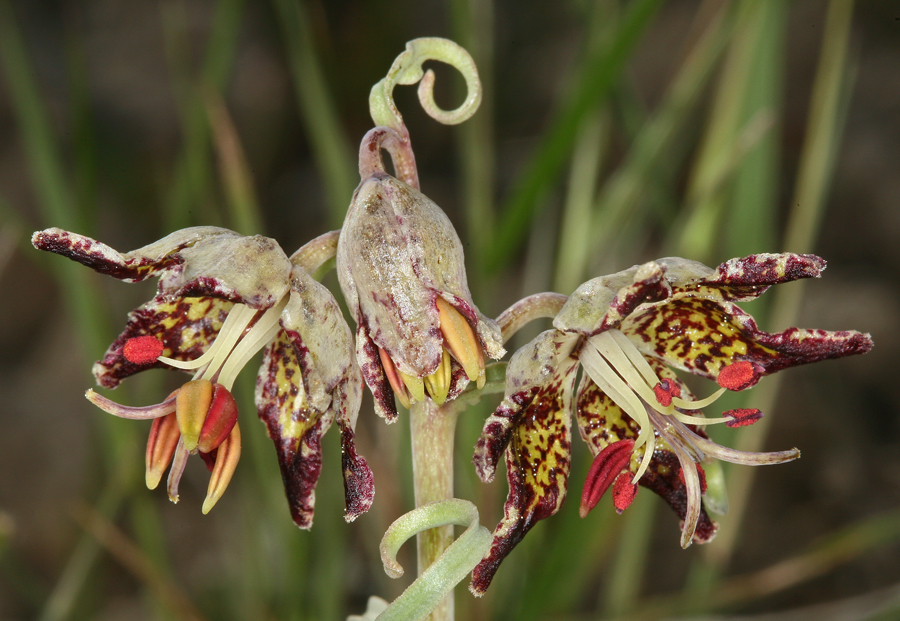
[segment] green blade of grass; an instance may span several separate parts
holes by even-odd
[[[759,571],[732,577],[725,580],[708,596],[707,609],[716,610],[775,594],[822,575],[834,568],[865,553],[897,545],[900,541],[900,511],[894,510],[863,519],[815,543],[804,552]],[[628,618],[635,619],[657,619],[684,611],[680,593],[651,599]]]
[[[299,0],[272,0],[281,26],[301,118],[320,172],[324,178],[325,192],[329,207],[329,220],[334,228],[341,227],[353,191],[357,184],[356,177],[355,151],[345,136],[336,113],[337,108],[332,99],[317,55],[312,32],[303,2]]]
[[[829,6],[821,55],[812,94],[811,107],[791,215],[784,242],[791,252],[811,252],[825,204],[826,191],[831,177],[845,117],[851,62],[848,51],[852,17],[853,0],[832,0]],[[734,468],[728,474],[728,486],[732,509],[727,517],[728,528],[723,528],[709,552],[716,562],[724,566],[733,553],[755,473],[753,468]],[[771,320],[774,325],[784,327],[796,324],[804,282],[773,292]],[[766,439],[771,416],[740,435],[736,448],[743,451],[759,451]],[[770,378],[757,388],[754,395],[754,406],[768,413],[773,410],[782,375]]]
[[[633,49],[661,4],[659,0],[633,0],[623,15],[619,30],[610,46],[594,53],[587,61],[577,82],[577,89],[544,136],[505,205],[491,246],[486,254],[486,268],[494,273],[502,268],[521,245],[539,203],[556,179],[568,157],[582,121],[608,93],[620,75]]]
[[[642,199],[647,185],[657,172],[661,163],[669,157],[669,150],[678,132],[687,120],[690,113],[701,100],[704,88],[732,31],[733,23],[728,17],[726,8],[722,8],[709,21],[678,71],[657,111],[651,115],[636,138],[623,164],[600,190],[590,228],[595,249],[605,249],[621,234],[621,228],[626,218],[634,220],[643,206]]]
[[[184,145],[177,161],[169,195],[166,202],[166,229],[174,230],[195,224],[195,219],[209,224],[214,217],[213,201],[211,194],[210,130],[201,92],[207,90],[222,94],[231,73],[243,9],[243,0],[220,0],[214,13],[200,77],[195,80],[190,73],[190,45],[186,33],[185,18],[178,10],[180,5],[164,5],[163,20],[173,78],[179,98],[180,117],[184,136]]]
[[[459,158],[463,189],[463,200],[466,223],[465,233],[470,243],[467,259],[475,268],[470,275],[469,283],[476,295],[476,299],[481,298],[483,280],[480,276],[485,258],[485,252],[492,240],[495,223],[493,192],[495,175],[496,148],[494,136],[493,80],[493,1],[473,2],[466,0],[449,0],[455,40],[470,53],[476,64],[483,89],[482,99],[478,112],[459,127]]]

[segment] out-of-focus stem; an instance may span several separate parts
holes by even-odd
[[[414,403],[411,408],[411,439],[415,503],[417,508],[435,501],[453,498],[453,457],[454,435],[458,412],[455,407],[438,407],[430,398],[422,402]],[[417,535],[418,575],[438,559],[453,541],[453,525],[447,525],[422,532]],[[431,621],[451,621],[454,617],[453,593],[450,593],[428,618]]]

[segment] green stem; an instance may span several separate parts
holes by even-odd
[[[417,508],[429,503],[453,498],[453,457],[454,435],[458,412],[455,407],[440,408],[429,399],[415,403],[411,406],[411,439],[415,503]],[[422,574],[430,565],[436,561],[453,542],[453,525],[447,525],[421,532],[417,536],[418,576]],[[454,617],[453,595],[451,592],[434,610],[428,618],[431,621],[451,621]]]

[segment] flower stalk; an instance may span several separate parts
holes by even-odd
[[[453,498],[453,458],[454,436],[459,410],[452,406],[439,406],[429,399],[412,404],[410,411],[411,441],[415,504],[417,508],[433,502]],[[417,533],[417,544],[418,576],[422,575],[444,552],[453,542],[453,525],[446,525]],[[448,621],[454,619],[454,602],[452,591],[433,611],[428,619],[432,621]]]

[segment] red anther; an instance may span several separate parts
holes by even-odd
[[[672,397],[679,397],[681,394],[681,389],[676,383],[666,379],[660,381],[657,385],[652,388],[657,400],[662,406],[667,407],[672,404]]]
[[[753,363],[749,361],[742,360],[722,368],[717,378],[717,382],[719,386],[733,391],[740,391],[754,386],[760,379],[763,369],[761,365]]]
[[[630,505],[633,501],[638,491],[638,485],[631,483],[632,476],[630,472],[626,471],[620,473],[615,480],[613,487],[613,500],[614,506],[618,514],[622,514]]]
[[[595,458],[589,470],[582,495],[579,513],[583,519],[597,504],[607,490],[622,470],[626,468],[631,459],[634,446],[634,439],[625,439],[610,444],[603,449]]]
[[[748,426],[758,421],[763,417],[763,413],[757,409],[735,409],[724,412],[722,416],[732,419],[725,423],[727,427],[732,428]]]
[[[140,365],[154,363],[162,353],[164,348],[163,343],[155,337],[147,335],[139,337],[132,338],[126,341],[123,348],[123,356],[130,362]]]
[[[230,391],[220,384],[214,384],[212,398],[199,437],[198,448],[201,453],[209,453],[215,450],[230,434],[237,420],[238,410],[236,403]]]

